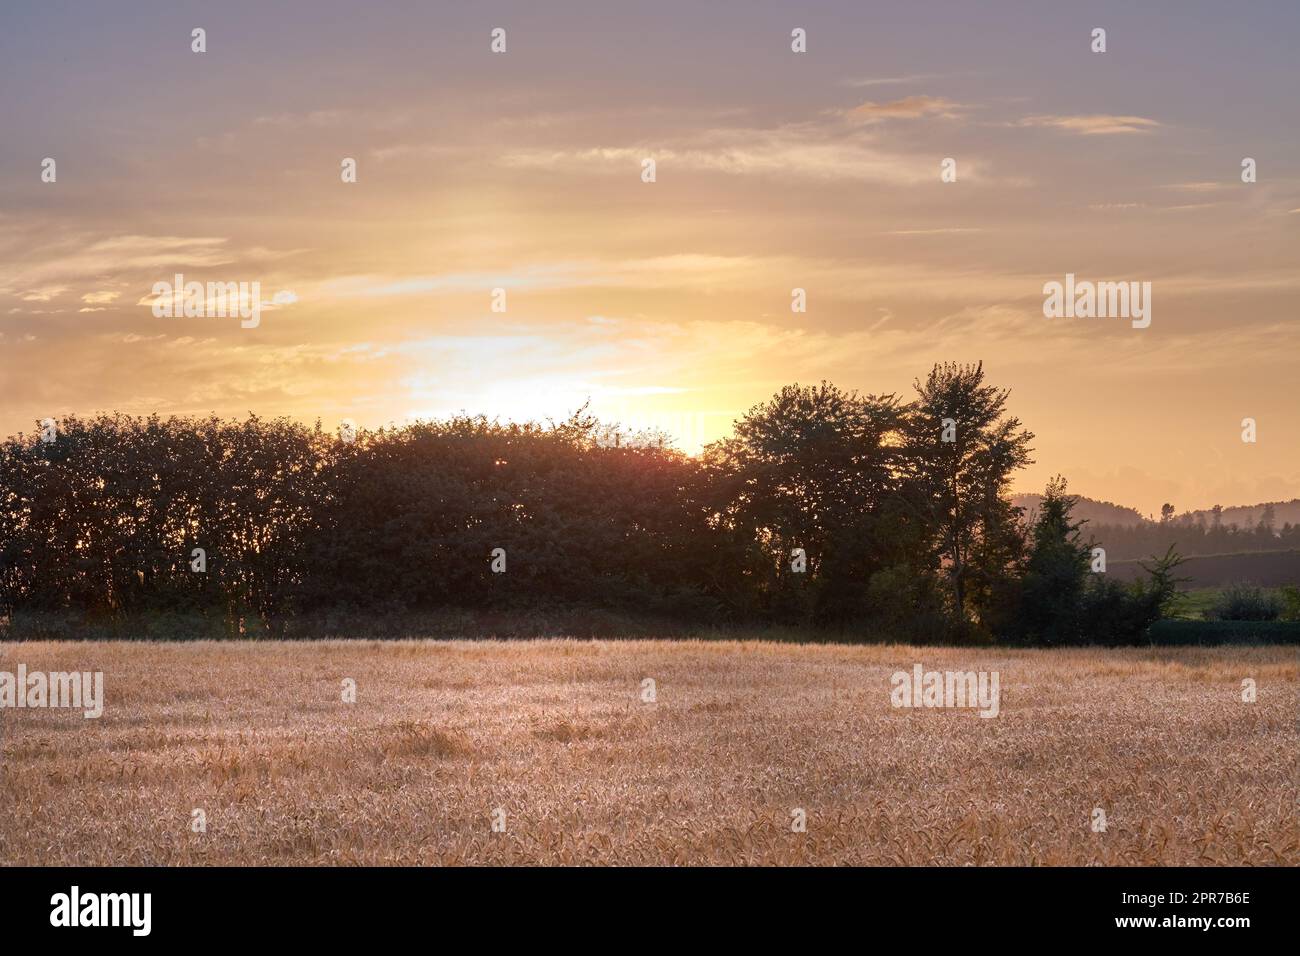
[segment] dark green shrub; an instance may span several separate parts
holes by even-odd
[[[1264,621],[1220,621],[1161,620],[1152,625],[1148,632],[1149,644],[1165,646],[1232,644],[1300,644],[1300,622]]]
[[[1293,585],[1286,585],[1281,590],[1284,607],[1282,617],[1283,621],[1300,621],[1300,587]]]
[[[1236,583],[1225,588],[1205,615],[1208,620],[1231,621],[1273,621],[1281,618],[1284,607],[1282,598],[1248,583]]]

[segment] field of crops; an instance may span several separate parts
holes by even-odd
[[[1300,864],[1300,827],[1296,816],[1298,663],[1294,647],[1026,651],[765,643],[561,640],[529,642],[112,643],[3,645],[0,671],[103,671],[106,698],[102,718],[53,709],[0,710],[0,863],[11,864],[929,864]],[[891,701],[891,674],[927,670],[998,673],[1001,699],[996,718],[961,708],[903,708]],[[1243,680],[1254,681],[1257,699],[1243,702]]]

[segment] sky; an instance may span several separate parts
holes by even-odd
[[[1035,491],[1061,473],[1073,492],[1157,513],[1300,496],[1300,242],[1300,4],[621,2],[594,3],[6,3],[0,28],[0,434],[32,433],[38,420],[99,412],[288,416],[332,428],[346,418],[366,427],[466,411],[515,420],[565,417],[586,402],[602,419],[668,431],[687,452],[729,433],[735,418],[792,381],[905,396],[935,361],[979,362],[1035,437],[1035,464],[1016,478],[1016,491]],[[1076,280],[1150,282],[1150,326],[1136,329],[1127,318],[1044,317],[1045,283]],[[181,273],[187,281],[259,283],[263,309],[255,329],[230,316],[155,317],[154,284]],[[793,289],[806,290],[806,312],[791,311]],[[1092,52],[1094,28],[1106,30],[1106,52]],[[1255,159],[1256,182],[1241,181],[1245,157]],[[792,30],[806,31],[806,52],[793,52]],[[206,52],[192,51],[193,29],[205,30]],[[505,29],[505,53],[490,49],[496,27]],[[1244,418],[1255,419],[1256,441],[1242,441]],[[356,182],[342,181],[346,158],[356,160]],[[44,159],[55,159],[55,182],[42,181]]]

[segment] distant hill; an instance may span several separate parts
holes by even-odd
[[[1300,498],[1287,501],[1267,502],[1254,505],[1226,507],[1222,509],[1221,520],[1224,525],[1236,524],[1241,527],[1253,527],[1258,524],[1266,508],[1272,506],[1274,513],[1274,525],[1279,528],[1286,523],[1296,524],[1300,523]],[[1176,521],[1194,523],[1203,518],[1207,524],[1212,523],[1214,514],[1207,509],[1178,515]]]
[[[1270,502],[1248,505],[1223,507],[1220,520],[1225,527],[1235,524],[1244,529],[1255,527],[1264,515],[1266,508],[1272,507],[1275,527],[1279,529],[1286,523],[1300,524],[1300,498],[1287,501]],[[1135,509],[1081,496],[1073,513],[1076,519],[1086,520],[1092,525],[1106,525],[1130,527],[1140,525],[1149,520]],[[1174,517],[1173,524],[1196,524],[1203,520],[1208,526],[1214,523],[1213,512],[1209,509],[1180,513]],[[1012,504],[1025,508],[1026,519],[1031,519],[1043,497],[1038,494],[1021,494],[1012,496]]]
[[[1080,496],[1073,512],[1074,520],[1086,520],[1092,525],[1104,524],[1109,525],[1134,526],[1142,523],[1145,519],[1137,510],[1105,501],[1099,501]],[[1025,509],[1026,520],[1032,520],[1042,499],[1040,494],[1022,494],[1012,496],[1012,504]]]

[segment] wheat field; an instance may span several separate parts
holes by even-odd
[[[410,864],[1120,864],[1295,864],[1300,861],[1297,815],[1297,655],[1293,647],[1029,651],[704,641],[548,641],[115,644],[9,644],[0,652],[0,670],[104,671],[106,704],[98,721],[64,710],[0,710],[0,864]],[[889,675],[918,663],[927,669],[999,672],[1001,715],[986,720],[971,710],[894,708]],[[1242,702],[1242,679],[1256,681],[1258,700]],[[355,681],[356,702],[344,702],[344,679]],[[1106,815],[1105,831],[1093,830],[1097,807]]]

